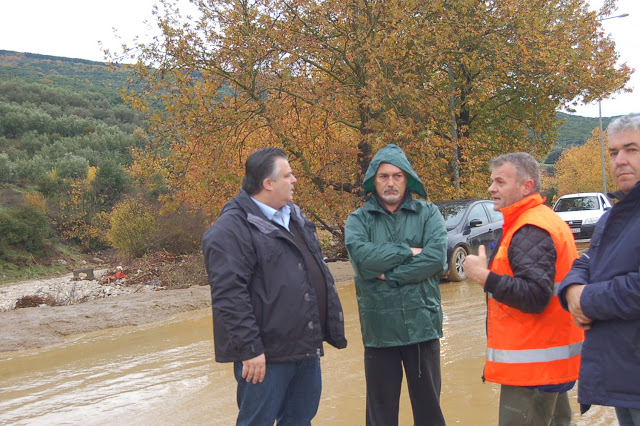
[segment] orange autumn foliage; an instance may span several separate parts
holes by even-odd
[[[555,167],[555,175],[552,179],[552,183],[557,189],[557,197],[571,193],[590,192],[603,192],[602,169],[602,161],[600,135],[600,128],[595,128],[591,137],[583,145],[569,148],[563,152],[557,161]],[[610,172],[610,168],[608,150],[608,140],[606,130],[603,135],[605,159],[605,167],[607,187],[607,191],[611,191],[616,189]]]
[[[253,1],[213,0],[198,3],[199,15],[187,20],[166,0],[156,14],[163,36],[150,43],[140,43],[123,53],[138,60],[137,73],[145,87],[124,93],[126,101],[149,117],[149,148],[136,154],[138,162],[132,169],[140,179],[160,172],[171,189],[164,199],[167,204],[187,202],[203,209],[214,220],[225,201],[239,191],[245,158],[255,149],[266,146],[280,146],[288,153],[297,182],[295,200],[314,221],[341,237],[346,216],[361,202],[363,177],[373,153],[390,142],[402,147],[423,180],[431,200],[486,196],[489,158],[510,151],[527,151],[542,160],[552,145],[556,128],[555,111],[579,101],[589,101],[625,87],[631,70],[625,65],[617,65],[613,42],[602,35],[596,13],[590,12],[582,0],[532,2],[523,0],[477,1],[369,0],[259,0]]]

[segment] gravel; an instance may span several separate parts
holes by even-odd
[[[72,305],[96,299],[160,290],[159,282],[155,283],[128,285],[128,278],[114,279],[114,277],[109,278],[107,269],[93,271],[94,279],[85,278],[85,274],[70,274],[59,277],[26,281],[0,286],[0,312],[11,311],[17,307],[48,305]]]

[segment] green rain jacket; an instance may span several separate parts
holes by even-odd
[[[380,163],[391,163],[408,174],[407,195],[404,202],[394,213],[390,213],[379,204],[376,197],[372,195],[366,200],[363,206],[349,215],[345,230],[345,242],[355,274],[356,291],[364,347],[387,347],[408,345],[442,337],[442,312],[439,286],[440,276],[446,267],[447,234],[443,218],[435,205],[429,202],[412,198],[412,193],[426,198],[425,188],[403,152],[397,145],[389,144],[377,153],[368,167],[363,186],[366,194],[375,193],[374,178]],[[412,257],[411,247],[423,248],[422,253]],[[385,280],[377,279],[381,274],[385,274]]]

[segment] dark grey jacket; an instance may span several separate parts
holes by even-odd
[[[214,325],[215,358],[218,363],[247,360],[264,353],[268,362],[289,362],[323,355],[322,340],[338,348],[346,347],[343,312],[331,273],[323,260],[314,224],[309,221],[297,205],[290,203],[292,220],[303,230],[303,237],[321,268],[325,278],[327,298],[327,322],[324,337],[321,327],[315,290],[305,266],[302,254],[288,234],[267,219],[245,191],[241,190],[238,195],[226,203],[219,218],[203,237],[203,254],[211,288]]]

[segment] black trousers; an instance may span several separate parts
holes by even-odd
[[[445,421],[440,406],[441,379],[440,364],[440,341],[436,339],[416,344],[402,346],[381,348],[365,347],[364,358],[366,385],[366,424],[374,426],[398,426],[399,405],[403,375],[403,366],[407,378],[407,382],[415,425],[444,425]]]

